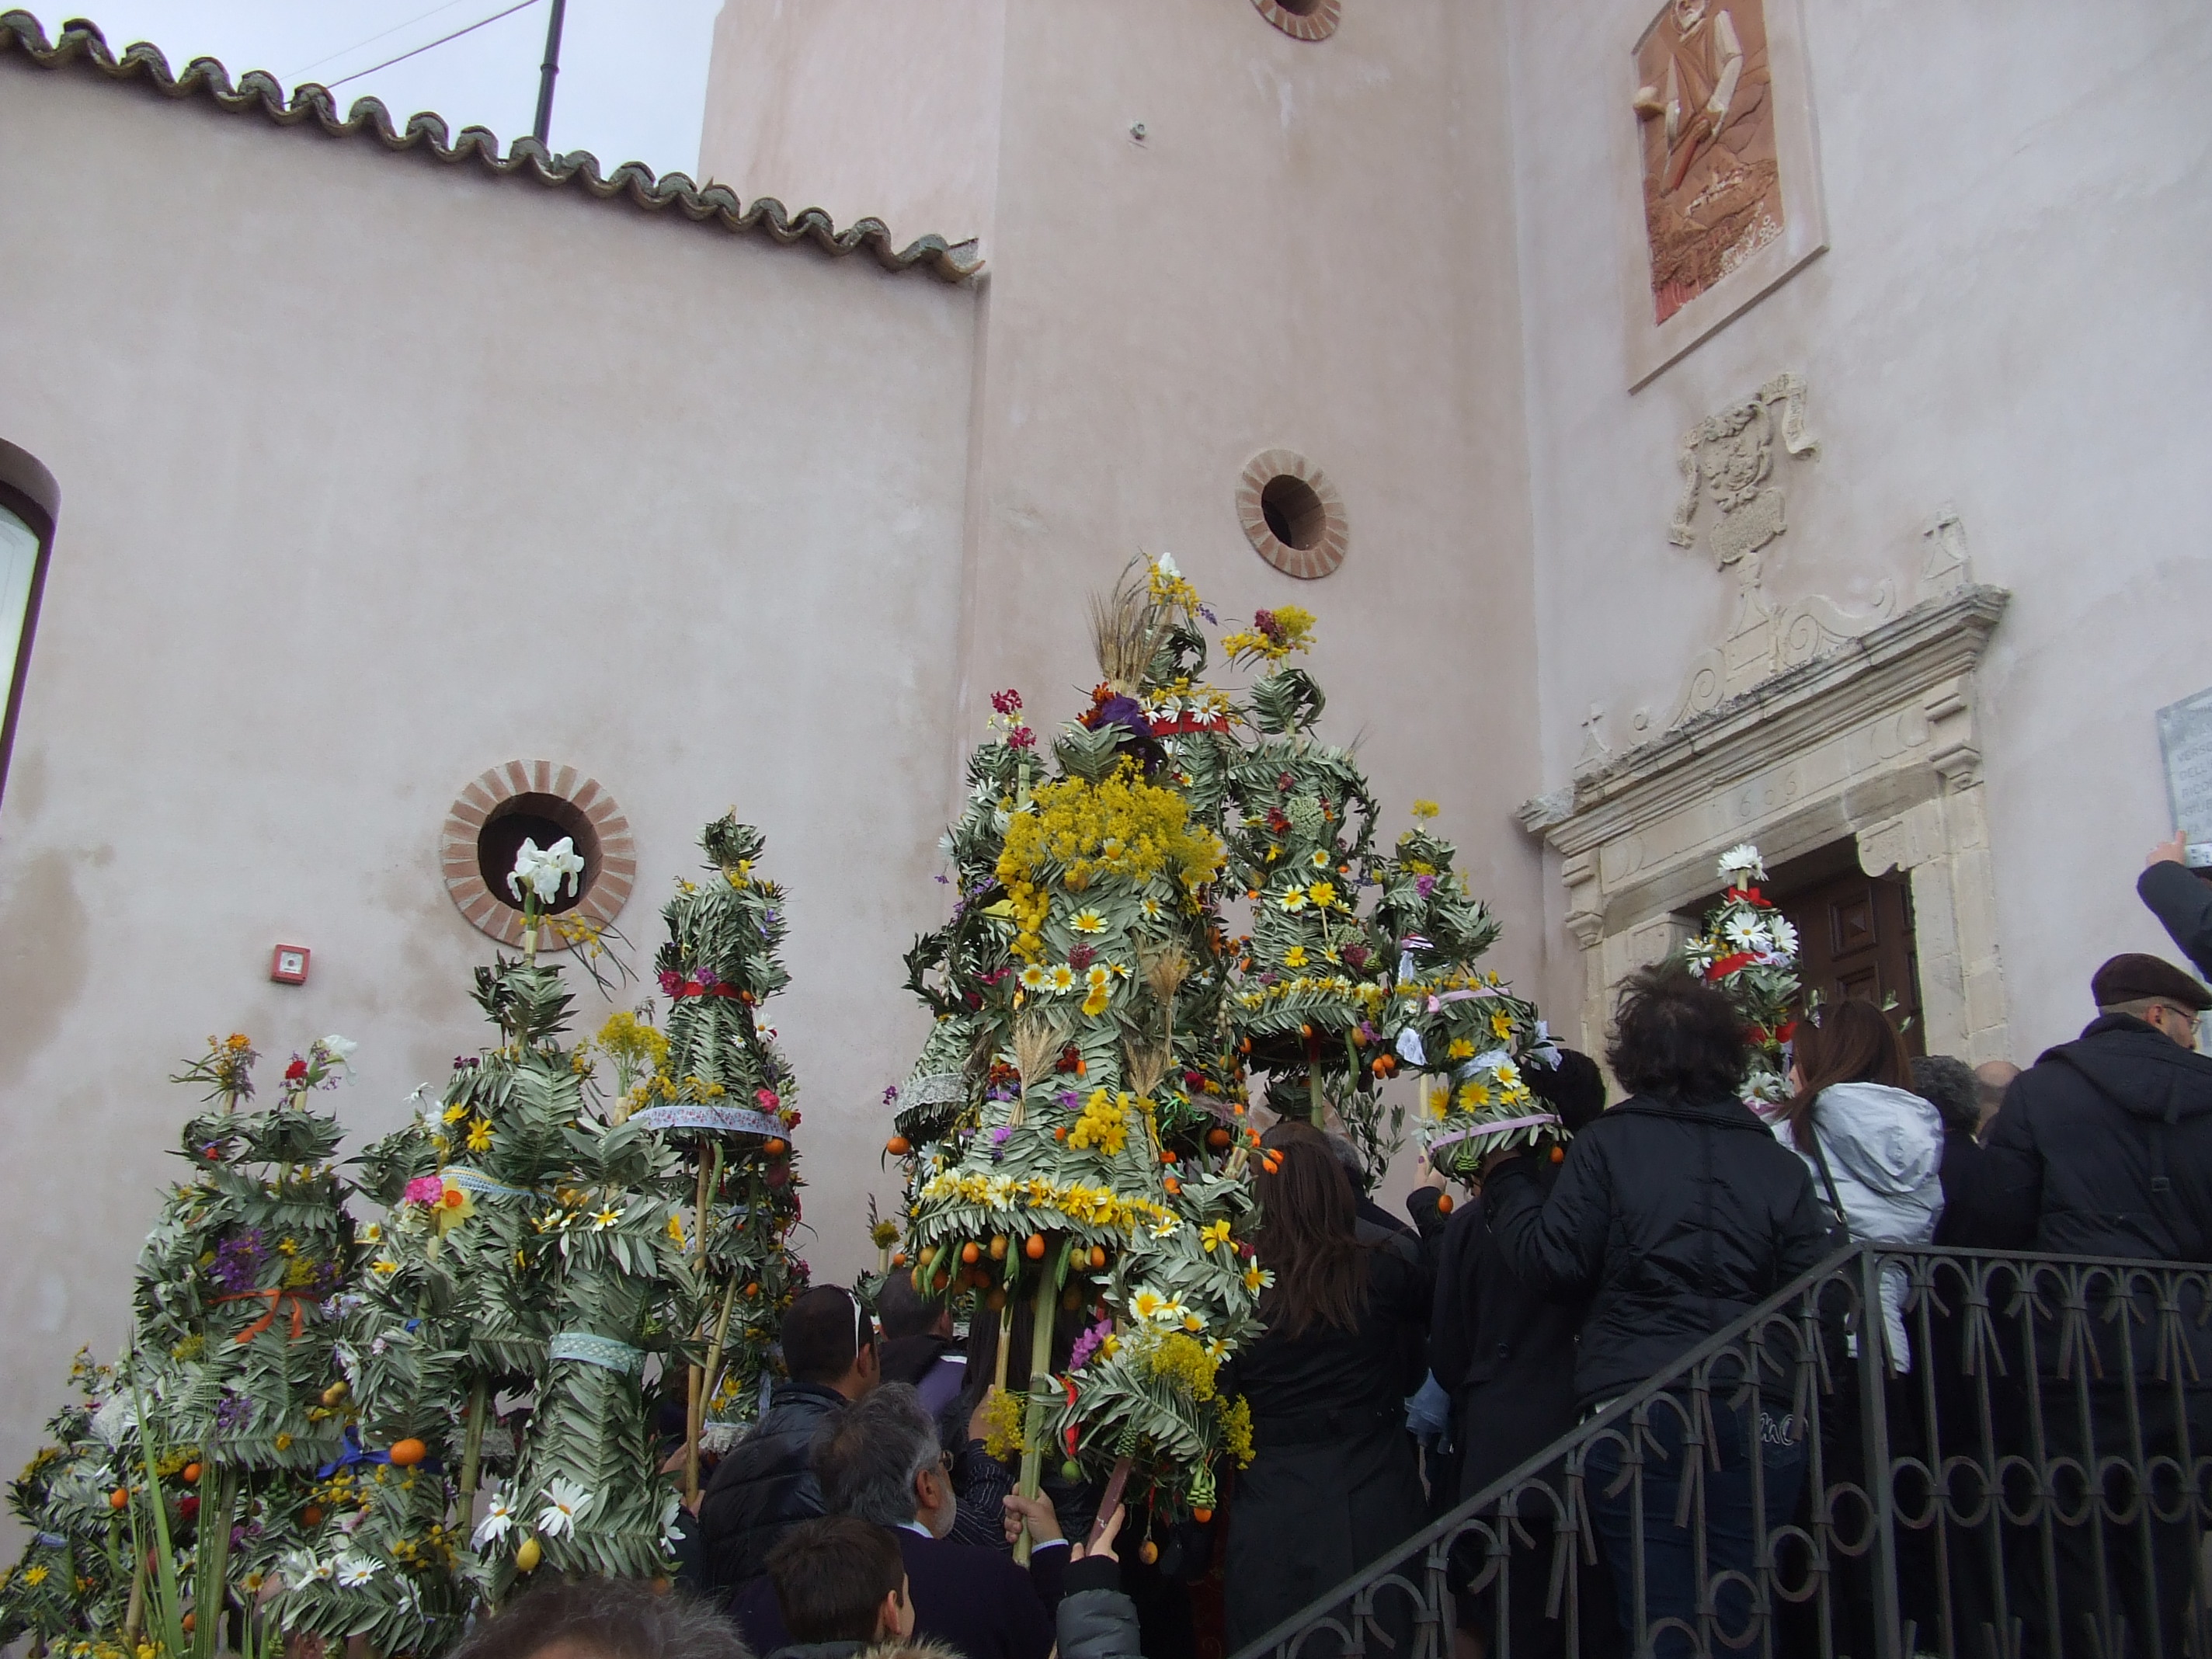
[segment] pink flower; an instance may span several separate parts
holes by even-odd
[[[779,1096],[775,1091],[766,1088],[756,1090],[756,1098],[763,1111],[773,1113],[777,1110],[781,1103]]]
[[[674,970],[665,969],[659,971],[658,977],[661,988],[665,994],[674,995],[684,982],[681,976]]]
[[[434,1205],[441,1200],[444,1188],[443,1178],[434,1174],[415,1178],[408,1182],[404,1189],[404,1199],[406,1202]]]

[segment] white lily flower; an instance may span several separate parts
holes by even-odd
[[[559,898],[564,885],[577,890],[585,861],[574,854],[572,837],[564,836],[542,850],[530,839],[524,840],[507,881],[509,890],[519,902],[523,898],[523,887],[529,886],[541,902],[551,903]]]
[[[471,1537],[472,1546],[480,1552],[488,1545],[504,1539],[514,1525],[515,1510],[505,1493],[495,1488],[490,1494],[485,1516],[477,1527]]]
[[[333,1063],[340,1066],[349,1066],[351,1054],[358,1049],[358,1042],[333,1033],[320,1039],[319,1045]]]
[[[1163,551],[1154,561],[1154,568],[1164,576],[1172,579],[1181,576],[1179,568],[1170,553]]]
[[[380,1564],[370,1558],[354,1556],[340,1559],[336,1566],[337,1583],[343,1588],[358,1588],[367,1585],[374,1577]]]
[[[594,1496],[573,1482],[557,1478],[549,1482],[544,1492],[547,1505],[539,1513],[537,1530],[546,1536],[572,1536],[575,1522],[587,1513],[594,1501]]]

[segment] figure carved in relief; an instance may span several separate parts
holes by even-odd
[[[1656,322],[1662,322],[1781,234],[1784,222],[1763,0],[1735,0],[1723,10],[1704,0],[1672,0],[1638,46],[1633,111],[1643,124],[1644,193]]]

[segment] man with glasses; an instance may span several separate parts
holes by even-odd
[[[780,1342],[788,1377],[775,1389],[759,1422],[719,1465],[701,1500],[699,1522],[706,1588],[726,1592],[763,1574],[769,1551],[790,1526],[825,1513],[821,1489],[809,1462],[816,1440],[848,1407],[874,1388],[879,1376],[873,1325],[850,1291],[823,1285],[796,1297],[781,1325]]]
[[[2190,1486],[2169,1477],[2212,1445],[2212,1330],[2201,1295],[2182,1280],[2179,1320],[2166,1319],[2148,1279],[2126,1285],[2108,1273],[2086,1285],[2087,1317],[2068,1326],[2057,1268],[2035,1279],[2040,1300],[2026,1305],[2008,1294],[1998,1339],[2011,1355],[2022,1334],[2033,1338],[2045,1465],[2053,1490],[2048,1515],[2055,1576],[2045,1572],[2038,1525],[2006,1528],[2012,1613],[2024,1621],[2029,1656],[2117,1651],[2183,1653],[2192,1596]],[[1967,1212],[1947,1234],[1957,1246],[2169,1262],[2212,1261],[2212,1060],[2197,1053],[2197,1018],[2212,1003],[2212,992],[2180,968],[2152,955],[2130,953],[2107,960],[2091,980],[2098,1014],[2075,1041],[2050,1048],[2010,1085],[1961,1196]],[[2141,1517],[2114,1497],[2103,1505],[2081,1471],[2132,1465],[2150,1472],[2155,1498]],[[1998,1450],[2029,1454],[2037,1449],[2020,1423]],[[2034,1313],[2029,1330],[2013,1322],[2023,1304]]]

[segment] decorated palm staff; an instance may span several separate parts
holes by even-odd
[[[1157,734],[1146,708],[1166,672],[1194,698],[1172,643],[1195,599],[1157,562],[1093,610],[1093,640],[1103,677],[1086,711],[1051,746],[1055,775],[995,797],[994,885],[973,893],[982,946],[1004,951],[1010,973],[972,989],[978,1049],[963,1077],[963,1109],[919,1159],[902,1265],[927,1293],[975,1295],[981,1316],[1000,1319],[998,1363],[1015,1422],[1002,1426],[1001,1444],[1022,1449],[1021,1487],[1033,1496],[1047,1460],[1103,1474],[1119,1463],[1143,1469],[1153,1498],[1175,1508],[1211,1507],[1211,1461],[1222,1441],[1206,1344],[1222,1352],[1249,1319],[1249,1295],[1229,1235],[1243,1212],[1240,1182],[1219,1169],[1231,1137],[1219,1018],[1200,1017],[1188,993],[1201,975],[1219,985],[1223,941],[1210,888],[1224,858],[1219,837],[1194,811],[1172,743],[1199,733]],[[1051,1342],[1056,1314],[1085,1308],[1098,1323],[1077,1347],[1081,1364],[1055,1379]],[[1170,1333],[1185,1340],[1200,1363],[1163,1369],[1150,1363]],[[1027,1353],[1008,1339],[1015,1306],[1029,1309]]]
[[[1393,995],[1376,1023],[1363,1025],[1358,1036],[1377,1048],[1370,1063],[1378,1075],[1402,1072],[1422,1079],[1421,1139],[1430,1166],[1442,1172],[1471,1177],[1489,1152],[1559,1133],[1559,1119],[1529,1088],[1530,1069],[1555,1066],[1559,1052],[1534,1005],[1513,996],[1498,975],[1475,965],[1503,933],[1500,925],[1453,866],[1456,848],[1425,827],[1438,811],[1432,802],[1415,802],[1416,826],[1401,836],[1392,856],[1379,866],[1375,926],[1396,963]]]
[[[115,1388],[115,1368],[96,1364],[82,1350],[71,1365],[72,1399],[46,1424],[46,1442],[9,1487],[9,1508],[24,1529],[25,1541],[15,1565],[0,1574],[0,1644],[30,1637],[33,1649],[76,1659],[131,1659],[123,1635],[133,1583],[143,1585],[131,1564],[143,1558],[132,1549],[123,1509],[129,1504],[128,1474],[118,1472],[118,1449],[94,1429],[95,1414]],[[190,1461],[167,1471],[171,1503],[180,1511],[197,1483],[180,1479]],[[125,1507],[112,1501],[118,1489],[125,1492]]]
[[[1700,933],[1680,948],[1680,957],[1693,972],[1726,992],[1742,1012],[1752,1048],[1752,1066],[1744,1087],[1747,1102],[1774,1105],[1789,1098],[1790,1047],[1801,989],[1796,964],[1798,939],[1795,927],[1765,898],[1759,884],[1767,875],[1759,848],[1746,842],[1728,849],[1718,860],[1718,872],[1726,885],[1722,898],[1707,915]]]
[[[658,1133],[679,1154],[681,1176],[668,1197],[688,1206],[672,1224],[672,1240],[687,1252],[702,1297],[687,1344],[684,1491],[695,1504],[699,1493],[700,1446],[711,1415],[732,1434],[750,1419],[773,1333],[805,1275],[787,1246],[799,1209],[790,1135],[799,1121],[795,1075],[759,1010],[789,982],[778,953],[787,929],[783,890],[756,869],[766,845],[762,833],[728,813],[704,827],[700,840],[710,872],[703,882],[684,881],[662,913],[669,933],[655,962],[659,986],[671,1002],[665,1039],[639,1047],[635,1020],[612,1022],[602,1039],[650,1066],[623,1070],[617,1118]]]
[[[1311,646],[1312,617],[1295,606],[1257,612],[1250,629],[1230,634],[1222,642],[1233,660],[1264,666],[1249,695],[1250,723],[1258,735],[1235,761],[1230,783],[1239,823],[1231,839],[1233,866],[1253,905],[1252,932],[1232,1014],[1251,1069],[1269,1074],[1268,1103],[1279,1112],[1324,1125],[1333,1117],[1340,1121],[1371,1164],[1396,1143],[1398,1124],[1389,1120],[1355,1037],[1386,1006],[1389,969],[1358,909],[1370,859],[1373,802],[1367,781],[1349,750],[1322,742],[1313,732],[1327,701],[1316,680],[1286,659]]]
[[[212,1653],[236,1583],[231,1556],[235,1543],[258,1555],[289,1529],[289,1490],[341,1448],[330,1299],[351,1276],[356,1241],[345,1204],[349,1189],[331,1161],[343,1132],[335,1117],[307,1109],[309,1095],[337,1085],[355,1045],[338,1036],[320,1038],[286,1064],[275,1103],[264,1112],[250,1111],[256,1054],[243,1035],[217,1041],[175,1080],[204,1085],[214,1108],[185,1124],[180,1151],[195,1175],[173,1189],[140,1256],[131,1380],[143,1444],[197,1449],[191,1533],[191,1650],[201,1659]]]

